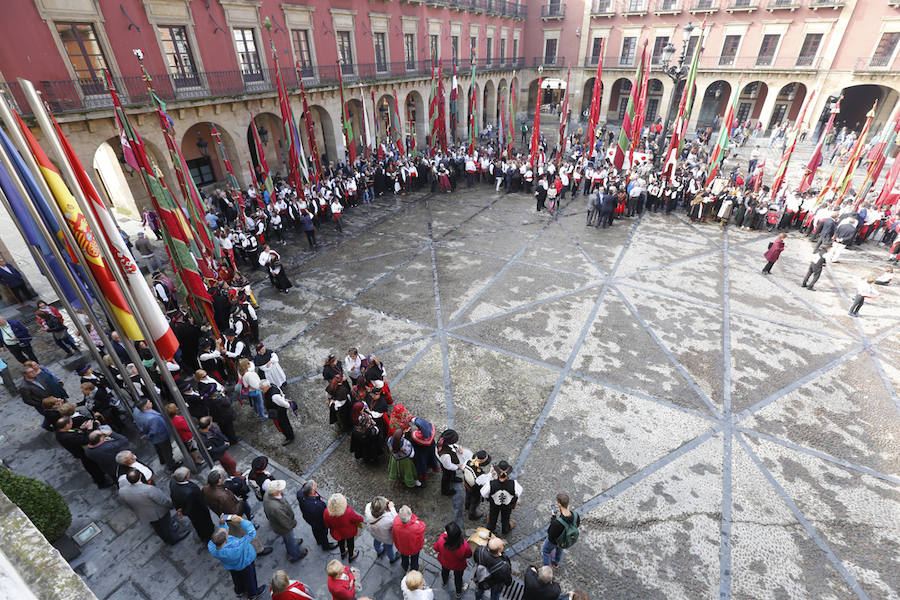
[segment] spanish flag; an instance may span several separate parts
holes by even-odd
[[[51,162],[24,122],[16,115],[23,134],[46,182],[76,241],[84,254],[86,261],[86,267],[90,269],[115,319],[129,338],[140,341],[143,337],[135,319],[112,273],[104,260],[94,234],[89,227],[85,217],[57,169]]]

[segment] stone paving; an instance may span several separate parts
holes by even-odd
[[[681,213],[619,220],[607,231],[584,227],[584,197],[568,202],[558,219],[535,213],[530,196],[494,194],[492,187],[478,186],[451,194],[382,199],[349,213],[344,235],[323,231],[325,248],[314,254],[296,236],[283,249],[295,290],[284,297],[259,282],[263,338],[279,354],[290,379],[288,393],[299,405],[297,443],[284,449],[271,425],[242,410],[238,427],[248,444],[234,453],[243,467],[257,450],[283,465],[291,493],[310,475],[328,492],[341,489],[359,512],[375,493],[409,505],[428,523],[427,549],[447,520],[462,517],[461,499],[441,497],[434,482],[418,492],[395,488],[386,478],[386,466],[362,466],[348,452],[349,441],[328,426],[321,364],[329,352],[342,357],[350,345],[383,359],[394,398],[438,426],[458,429],[463,445],[512,462],[525,491],[508,540],[516,574],[539,561],[550,501],[564,490],[584,517],[581,541],[567,553],[558,577],[565,589],[582,588],[596,598],[898,598],[900,542],[900,399],[900,314],[896,284],[865,305],[858,320],[846,315],[858,278],[884,266],[885,252],[870,243],[827,269],[813,293],[798,286],[811,256],[811,244],[793,233],[770,278],[759,273],[771,234],[689,224]],[[231,597],[227,576],[192,538],[170,549],[115,502],[113,494],[91,488],[87,476],[38,427],[32,410],[15,401],[0,405],[8,430],[0,456],[25,473],[40,474],[63,491],[74,510],[73,532],[98,519],[104,532],[74,564],[100,598],[186,598]],[[391,571],[362,539],[363,593],[379,599],[399,597],[399,565]],[[315,549],[298,565],[286,565],[279,541],[273,554],[259,561],[262,581],[279,565],[308,583],[324,598],[324,556]],[[441,587],[432,562],[425,568],[431,585]],[[263,540],[273,537],[261,516]],[[303,522],[298,532],[312,539]]]

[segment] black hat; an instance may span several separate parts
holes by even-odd
[[[234,330],[230,328],[227,328],[222,331],[223,335],[228,336],[234,336],[236,335]]]
[[[484,450],[480,450],[475,453],[473,457],[481,462],[482,466],[490,465],[491,461],[491,456]]]
[[[253,471],[259,471],[264,470],[268,463],[268,457],[260,455],[256,457],[252,460],[251,465]]]

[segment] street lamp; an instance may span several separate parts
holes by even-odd
[[[674,108],[679,99],[678,94],[680,84],[686,79],[688,68],[685,67],[685,62],[687,58],[687,52],[690,45],[691,35],[695,28],[689,21],[682,29],[682,47],[681,52],[677,59],[677,64],[671,64],[676,52],[675,46],[671,43],[666,44],[661,53],[660,59],[662,64],[662,70],[673,82],[673,91],[667,113],[663,134],[663,141],[668,134]]]
[[[208,144],[204,139],[198,135],[198,140],[196,144],[199,150],[200,154],[204,157],[209,157]]]

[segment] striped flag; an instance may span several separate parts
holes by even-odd
[[[439,60],[438,69],[438,126],[439,130],[438,135],[440,145],[442,152],[447,153],[447,124],[445,102],[445,92],[444,88],[441,62]]]
[[[813,91],[808,95],[790,133],[784,153],[777,169],[771,191],[771,197],[775,199],[779,190],[785,179],[787,168],[792,154],[794,150],[807,109],[815,94],[815,90],[811,90]]]
[[[133,339],[143,339],[137,323],[113,275],[103,257],[96,238],[79,206],[56,168],[23,122],[19,119],[19,125],[31,152],[52,195],[87,262],[84,266],[90,270],[96,280],[113,316],[127,336]]]
[[[515,129],[516,97],[516,73],[514,70],[508,89],[508,109],[509,113],[508,117],[509,121],[509,125],[507,129],[507,152],[511,155],[515,139]]]
[[[394,106],[394,110],[397,126],[394,130],[396,139],[395,142],[401,157],[405,155],[405,141],[403,131],[402,121],[400,116],[398,96],[396,89],[393,89]]]
[[[304,181],[309,181],[309,171],[299,138],[299,134],[290,101],[283,79],[274,45],[270,38],[270,42],[275,70],[276,85],[282,121],[282,129],[288,156],[288,179],[300,197],[305,198],[303,187]]]
[[[137,310],[143,318],[156,347],[164,358],[171,359],[177,351],[179,344],[149,285],[134,260],[132,255],[118,231],[118,226],[90,179],[81,162],[59,125],[54,119],[54,125],[67,159],[74,171],[80,187],[98,226],[111,251],[115,256],[120,270],[132,294]],[[140,335],[134,339],[144,339]]]
[[[433,154],[435,149],[438,144],[437,140],[438,126],[439,128],[438,117],[439,110],[438,107],[438,96],[435,71],[436,66],[432,58],[431,79],[430,84],[429,107],[429,124],[428,129],[429,151]]]
[[[42,194],[30,171],[4,131],[0,128],[0,151],[7,155],[16,173],[9,172],[4,164],[0,162],[0,189],[6,197],[12,212],[11,216],[21,227],[26,244],[33,247],[45,260],[53,277],[59,284],[67,300],[79,308],[83,308],[63,271],[68,265],[61,265],[56,259],[50,246],[52,242],[43,236],[38,224],[32,217],[13,180],[13,175],[18,174],[49,232],[59,240],[63,236],[58,222],[46,206],[47,211],[42,210],[37,201],[46,204]],[[67,256],[68,246],[62,255]],[[4,239],[8,234],[4,232]]]
[[[865,180],[857,196],[857,205],[863,201],[877,180],[884,165],[893,147],[893,141],[900,131],[900,111],[898,111],[892,126],[889,120],[883,127],[878,143],[874,145],[869,156],[871,161],[867,172]]]
[[[882,189],[876,202],[876,206],[881,206],[887,201],[891,194],[898,177],[900,174],[900,156],[895,157],[895,158],[891,168],[886,176]],[[894,139],[894,145],[900,145],[900,134]]]
[[[715,177],[724,158],[725,151],[728,147],[730,140],[730,134],[732,127],[742,84],[742,80],[739,80],[738,84],[733,92],[733,99],[722,122],[719,134],[715,145],[710,155],[709,162],[709,172],[704,186],[709,186]]]
[[[260,208],[265,208],[262,198],[264,191],[268,191],[271,194],[274,190],[274,185],[268,163],[265,154],[265,149],[260,138],[257,124],[251,113],[251,130],[253,134],[254,142],[257,158],[257,162],[259,170],[259,180],[255,182],[259,196],[258,200],[261,204]]]
[[[842,200],[846,193],[852,180],[862,149],[867,134],[877,108],[877,100],[872,109],[867,113],[865,122],[861,132],[854,145],[846,163],[843,175],[841,176],[835,197],[836,202]]]
[[[450,103],[450,127],[453,141],[456,141],[459,114],[458,99],[458,83],[456,62],[454,59],[453,68],[453,74],[451,82],[451,89],[449,101]]]
[[[341,62],[338,61],[339,84],[341,108],[341,120],[345,141],[345,145],[349,154],[349,162],[352,164],[356,162],[356,152],[354,134],[349,117],[347,104],[345,99],[343,86],[342,67]]]
[[[360,102],[362,109],[362,118],[364,125],[364,141],[365,153],[367,158],[370,156],[372,148],[372,136],[367,112],[364,94],[362,86],[359,87],[360,97]]]
[[[601,107],[602,85],[601,79],[602,75],[603,57],[603,51],[605,38],[601,38],[597,71],[595,77],[589,112],[587,135],[587,158],[590,159],[593,155],[599,118]]]
[[[539,76],[537,88],[538,92],[535,104],[535,112],[534,116],[530,149],[530,166],[533,171],[535,168],[535,163],[537,156],[539,143],[540,121],[541,96],[542,92],[542,75],[543,67],[538,68]]]
[[[477,103],[475,83],[476,67],[475,60],[474,47],[471,65],[471,78],[469,92],[468,135],[468,153],[473,155],[474,147],[477,137]]]
[[[675,169],[681,149],[687,122],[690,112],[689,106],[693,103],[694,87],[699,61],[700,54],[702,54],[705,29],[705,21],[704,23],[699,40],[694,52],[691,64],[680,99],[678,113],[672,129],[672,134],[670,138],[664,161],[663,175],[665,180],[673,181]]]
[[[643,44],[640,63],[639,63],[632,86],[617,144],[614,155],[613,164],[618,169],[622,168],[625,161],[626,155],[633,151],[632,147],[634,142],[632,138],[634,125],[641,92],[643,87],[643,80],[646,62],[647,40],[645,40]]]
[[[568,122],[569,89],[570,73],[570,69],[567,69],[566,89],[560,116],[559,141],[560,148],[557,157],[557,165],[565,151]]]
[[[316,175],[316,183],[318,184],[320,180],[324,178],[321,160],[318,150],[312,122],[312,114],[309,108],[308,102],[303,81],[302,71],[300,63],[298,61],[296,68],[300,85],[301,96],[303,107],[303,114],[311,157],[314,164]]]
[[[173,196],[161,176],[151,164],[142,140],[131,124],[121,105],[108,71],[106,74],[108,89],[112,98],[117,124],[128,140],[135,153],[136,159],[140,167],[140,173],[154,208],[162,222],[162,235],[177,277],[183,285],[196,312],[209,315],[212,300],[202,278],[195,256],[191,251],[191,243],[184,218],[184,213],[179,210]],[[204,306],[196,306],[197,301]]]
[[[828,121],[820,136],[814,151],[806,167],[804,174],[798,187],[798,191],[802,193],[806,191],[811,187],[817,171],[822,162],[823,158],[822,150],[824,145],[825,140],[831,131],[837,114],[840,112],[840,98],[831,105],[830,116]]]

